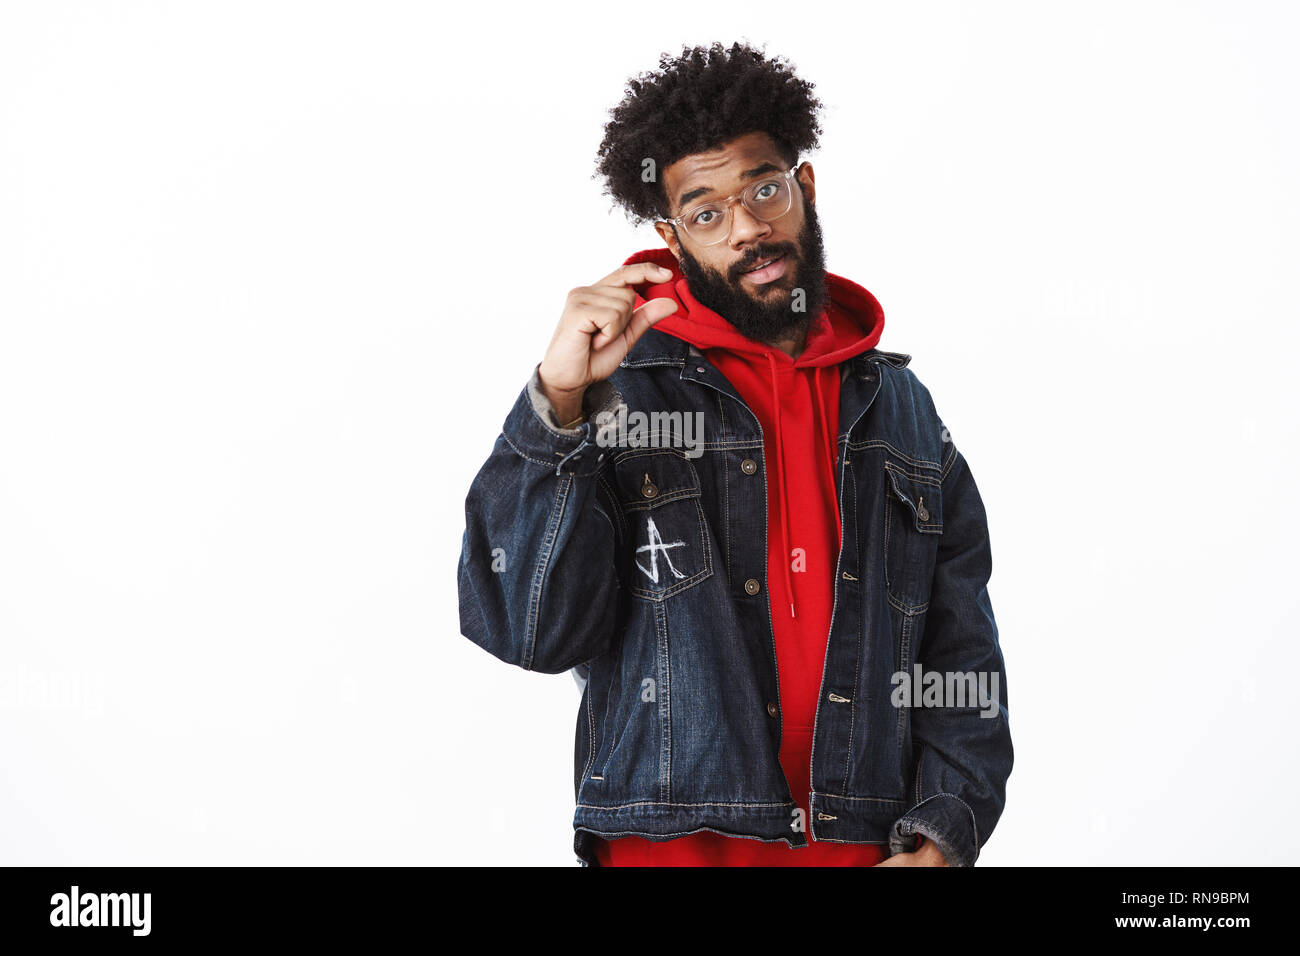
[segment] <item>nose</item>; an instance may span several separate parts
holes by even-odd
[[[765,238],[771,234],[772,228],[770,224],[757,218],[740,202],[735,202],[732,207],[732,220],[729,241],[733,249],[739,252],[745,247]]]

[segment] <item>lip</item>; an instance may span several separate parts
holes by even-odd
[[[786,270],[787,260],[787,254],[782,254],[767,266],[754,272],[741,273],[743,278],[754,284],[767,284],[783,276]]]

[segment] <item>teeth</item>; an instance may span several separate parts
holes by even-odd
[[[758,271],[775,261],[780,256],[773,259],[770,259],[748,271],[749,272],[753,272]]]

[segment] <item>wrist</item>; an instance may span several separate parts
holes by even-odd
[[[586,390],[585,386],[571,389],[559,389],[548,385],[539,367],[538,376],[542,394],[552,406],[557,422],[569,428],[575,419],[580,420],[584,417],[583,398]]]
[[[936,866],[948,866],[946,859],[937,845],[927,837],[923,837],[920,845],[915,852],[919,858],[925,861],[927,865]]]

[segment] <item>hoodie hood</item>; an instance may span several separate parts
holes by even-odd
[[[708,356],[739,391],[764,428],[765,448],[769,463],[769,487],[775,491],[775,513],[768,515],[779,534],[780,548],[770,557],[782,565],[791,619],[796,618],[796,591],[791,571],[791,526],[824,528],[833,522],[836,536],[832,547],[842,546],[834,467],[840,379],[837,368],[842,362],[874,347],[882,335],[884,320],[882,307],[869,291],[850,280],[827,272],[827,304],[811,324],[803,351],[795,359],[779,349],[744,336],[727,320],[694,298],[671,250],[662,247],[634,253],[624,264],[650,261],[671,271],[671,278],[661,283],[646,282],[634,286],[636,308],[656,297],[672,298],[679,310],[657,322],[653,328],[690,343]],[[783,431],[791,427],[792,445],[798,448],[805,433],[818,439],[803,457],[785,443]],[[786,455],[792,457],[787,475]],[[813,618],[823,609],[814,606]]]

